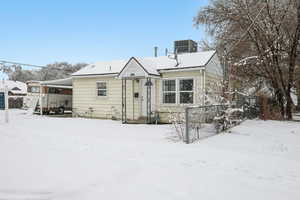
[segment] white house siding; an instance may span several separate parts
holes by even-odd
[[[185,78],[193,78],[194,80],[194,105],[200,105],[201,103],[200,96],[202,92],[201,91],[203,88],[203,78],[201,70],[197,69],[198,70],[192,71],[172,72],[162,73],[162,79],[157,80],[156,89],[156,96],[157,108],[156,110],[159,114],[161,122],[168,123],[170,112],[183,112],[185,107],[188,105],[182,105],[177,102],[176,104],[163,104],[162,99],[163,99],[162,94],[162,80],[172,78],[176,79]]]
[[[121,87],[122,81],[113,77],[97,77],[89,78],[91,77],[80,78],[74,77],[73,82],[73,104],[74,114],[78,114],[80,116],[96,118],[109,119],[114,118],[120,119],[122,112],[121,107],[122,109],[122,91]],[[138,99],[133,99],[133,81],[134,83],[134,91],[138,92],[139,86],[136,81],[128,80],[126,94],[127,92],[127,115],[128,119],[137,119],[139,112],[139,103]],[[106,97],[97,97],[96,83],[99,81],[103,81],[107,82],[108,96]],[[90,112],[90,108],[92,108],[93,112]]]
[[[218,58],[217,54],[215,54],[206,66],[205,71],[205,83],[206,91],[210,92],[219,93],[221,92],[223,76],[223,69]]]
[[[207,64],[206,67],[206,72],[210,74],[214,74],[214,75],[222,77],[223,75],[223,69],[218,58],[217,54],[215,54],[210,60]]]
[[[73,82],[73,105],[74,115],[78,114],[79,116],[96,118],[109,119],[113,117],[120,119],[121,117],[121,104],[122,100],[121,97],[122,92],[121,87],[122,81],[113,77],[90,77],[80,78],[74,77]],[[200,104],[199,96],[199,92],[202,88],[203,84],[202,85],[203,80],[200,69],[194,71],[162,73],[162,79],[155,79],[156,83],[155,85],[156,97],[156,107],[155,111],[159,112],[160,117],[162,122],[168,122],[169,112],[183,112],[186,105],[174,104],[175,105],[162,104],[162,80],[165,78],[194,78],[194,104]],[[127,80],[127,116],[129,120],[135,119],[136,121],[141,115],[141,102],[139,98],[134,98],[134,92],[140,92],[140,83],[135,80]],[[96,82],[98,81],[106,81],[108,89],[108,97],[97,97]],[[93,112],[89,111],[92,107]]]

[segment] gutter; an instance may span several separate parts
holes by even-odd
[[[167,72],[171,72],[186,71],[194,71],[200,69],[198,70],[205,69],[205,66],[198,66],[196,67],[188,67],[173,69],[174,68],[170,69],[163,69],[157,71],[160,73]]]
[[[73,78],[84,78],[99,77],[113,77],[118,75],[118,73],[108,73],[104,74],[90,74],[76,75],[72,75]]]

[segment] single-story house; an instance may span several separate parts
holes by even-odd
[[[190,105],[204,105],[204,97],[210,91],[220,92],[217,86],[223,79],[223,69],[218,58],[216,51],[205,51],[203,52],[185,53],[166,56],[142,58],[136,57],[132,57],[127,60],[119,60],[104,62],[98,62],[87,66],[72,75],[73,81],[73,114],[79,116],[110,119],[122,119],[123,123],[130,122],[146,122],[150,123],[153,118],[159,119],[159,121],[167,124],[170,112],[183,112],[185,106]]]

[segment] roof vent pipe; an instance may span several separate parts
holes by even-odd
[[[165,56],[168,56],[168,49],[166,47],[165,52]]]
[[[157,57],[158,55],[158,47],[154,47],[154,56]]]

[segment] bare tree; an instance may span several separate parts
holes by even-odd
[[[10,65],[10,66],[2,64],[0,67],[0,71],[1,71],[7,74],[10,80],[25,82],[29,80],[41,80],[39,81],[49,80],[60,79],[68,77],[73,73],[79,70],[87,65],[87,64],[84,63],[70,64],[66,62],[55,62],[57,63],[49,64],[44,68],[37,70],[26,70],[21,67],[23,66],[15,65]]]
[[[222,46],[223,50],[226,51],[225,55],[230,68],[234,68],[242,78],[248,77],[249,82],[255,83],[263,81],[273,89],[278,103],[281,108],[281,114],[287,119],[292,119],[292,103],[291,92],[295,85],[295,77],[296,63],[299,53],[300,25],[300,0],[295,0],[211,0],[210,4],[200,10],[195,20],[196,25],[206,25],[208,31],[216,40],[218,45]]]

